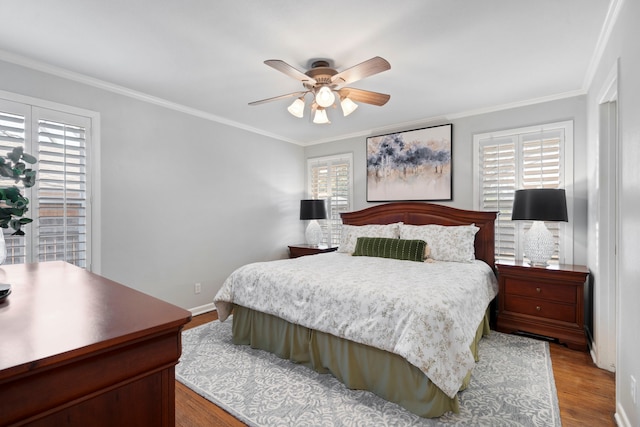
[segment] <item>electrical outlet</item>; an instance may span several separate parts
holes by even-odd
[[[630,391],[632,400],[635,405],[636,402],[636,380],[632,374],[630,377]]]
[[[201,291],[201,283],[195,283],[194,288],[194,292],[195,294],[199,294]]]

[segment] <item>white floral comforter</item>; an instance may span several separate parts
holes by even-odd
[[[293,323],[398,354],[420,369],[444,392],[451,397],[455,396],[463,380],[475,362],[469,347],[489,303],[497,293],[497,281],[491,269],[486,263],[477,260],[471,263],[445,262],[424,263],[362,256],[356,257],[342,253],[329,253],[299,258],[249,264],[234,271],[214,298],[220,320],[224,321],[230,314],[232,303],[274,315]]]

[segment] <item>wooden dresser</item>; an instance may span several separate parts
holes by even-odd
[[[498,311],[496,327],[498,331],[509,333],[520,331],[553,338],[573,349],[587,351],[587,342],[584,326],[584,285],[589,274],[587,267],[576,265],[563,265],[552,267],[532,267],[527,264],[498,262],[496,266],[499,280]]]
[[[12,294],[0,304],[0,425],[59,426],[175,426],[175,381],[174,368],[181,354],[181,329],[191,318],[190,312],[139,292],[64,262],[48,262],[32,264],[1,266],[0,282],[11,283]]]

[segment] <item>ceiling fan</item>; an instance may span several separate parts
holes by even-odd
[[[295,101],[288,107],[288,111],[293,115],[300,118],[304,117],[305,98],[306,94],[313,94],[311,108],[314,123],[330,123],[326,113],[326,108],[333,106],[338,94],[344,116],[351,114],[358,106],[354,101],[380,106],[384,105],[390,99],[390,95],[381,93],[348,87],[346,85],[390,69],[390,63],[381,57],[374,57],[366,61],[340,72],[333,68],[328,60],[320,59],[311,61],[311,67],[307,72],[302,72],[281,60],[265,60],[265,64],[301,82],[305,90],[252,102],[248,105],[258,105],[277,100],[295,97]]]

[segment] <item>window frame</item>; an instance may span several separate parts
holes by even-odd
[[[574,227],[573,190],[575,185],[574,180],[574,120],[563,121],[485,133],[473,134],[473,197],[474,209],[481,210],[482,183],[480,149],[483,144],[494,139],[517,138],[516,146],[516,152],[522,152],[522,148],[518,145],[523,143],[524,136],[538,133],[542,134],[546,132],[563,131],[564,139],[561,143],[561,153],[560,166],[561,184],[558,188],[564,188],[567,200],[568,223],[559,223],[559,250],[557,263],[562,264],[573,264],[573,237]],[[530,226],[531,222],[518,221],[515,225],[515,261],[523,261],[523,235],[526,227]],[[522,174],[521,167],[518,163],[520,159],[516,163],[516,174]],[[499,213],[496,222],[496,228],[500,227],[501,216]],[[522,188],[516,178],[515,189]],[[510,217],[505,220],[510,221]],[[500,259],[497,255],[496,260]],[[496,244],[496,252],[498,248]]]
[[[51,120],[56,121],[71,116],[80,118],[88,124],[86,138],[87,142],[85,150],[86,168],[86,234],[86,269],[100,275],[101,267],[100,244],[101,240],[100,201],[100,161],[99,157],[100,149],[100,113],[93,111],[28,96],[0,90],[0,103],[11,111],[25,115],[25,141],[32,141],[37,135],[38,119]],[[34,204],[29,213],[33,219],[37,218],[38,208],[35,203],[37,196],[31,194],[37,186],[25,190],[25,194]],[[35,233],[26,232],[27,246],[37,245]],[[33,249],[29,253],[25,262],[34,262],[38,261],[33,257]],[[37,156],[33,148],[26,143],[25,151]],[[35,169],[39,166],[36,162]]]
[[[346,161],[349,165],[348,176],[348,201],[346,209],[338,212],[345,212],[353,210],[353,201],[354,197],[353,192],[353,152],[344,153],[324,156],[311,157],[307,158],[306,177],[306,198],[313,198],[314,194],[312,187],[312,167],[321,164],[325,164],[329,165],[333,162],[341,161],[342,162]],[[334,219],[332,219],[332,206],[327,203],[327,213],[328,219],[320,222],[323,232],[323,238],[321,243],[334,247],[339,245],[340,234],[333,232],[335,228],[340,228],[342,221],[338,213]],[[331,237],[335,235],[337,234],[337,239],[332,242]]]

